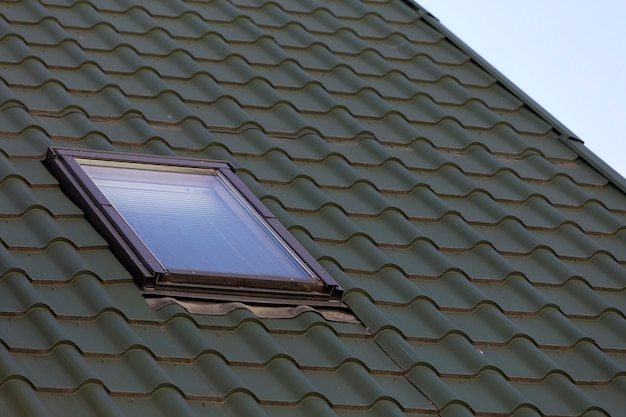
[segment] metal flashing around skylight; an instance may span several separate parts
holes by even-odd
[[[340,303],[341,289],[328,273],[320,266],[237,177],[233,166],[224,161],[213,161],[55,148],[51,148],[45,161],[48,168],[59,180],[62,187],[84,212],[87,218],[108,241],[111,249],[148,295],[172,295],[190,298],[213,298],[276,303],[301,304]]]

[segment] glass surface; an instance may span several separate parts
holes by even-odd
[[[250,207],[215,173],[195,173],[140,169],[112,166],[82,165],[84,170],[143,242],[166,269],[192,271],[199,273],[217,273],[265,276],[312,279],[310,273],[299,263],[259,216],[252,212]]]

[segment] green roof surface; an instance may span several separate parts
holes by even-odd
[[[211,2],[26,0],[0,3],[0,414],[4,416],[342,416],[577,416],[620,416],[626,406],[626,199],[624,180],[598,160],[566,129],[417,6],[397,0],[296,1],[216,0]],[[312,308],[291,309],[276,316],[242,304],[148,302],[105,242],[42,164],[49,146],[229,161],[239,176],[344,289],[344,302],[357,320],[334,321]]]

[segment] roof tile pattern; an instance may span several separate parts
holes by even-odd
[[[206,2],[26,0],[0,3],[0,409],[9,416],[132,416],[401,416],[606,416],[622,414],[626,385],[626,195],[564,142],[571,140],[487,69],[466,49],[456,44],[434,20],[399,0],[297,1],[217,0]],[[50,146],[228,160],[238,168],[238,174],[345,290],[345,301],[362,324],[333,322],[312,311],[281,319],[261,318],[243,307],[218,315],[193,314],[177,304],[151,310],[129,275],[40,162]]]

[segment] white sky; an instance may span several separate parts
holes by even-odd
[[[593,2],[578,0],[415,0],[449,29],[584,141],[585,145],[626,178],[626,0],[600,0]]]

